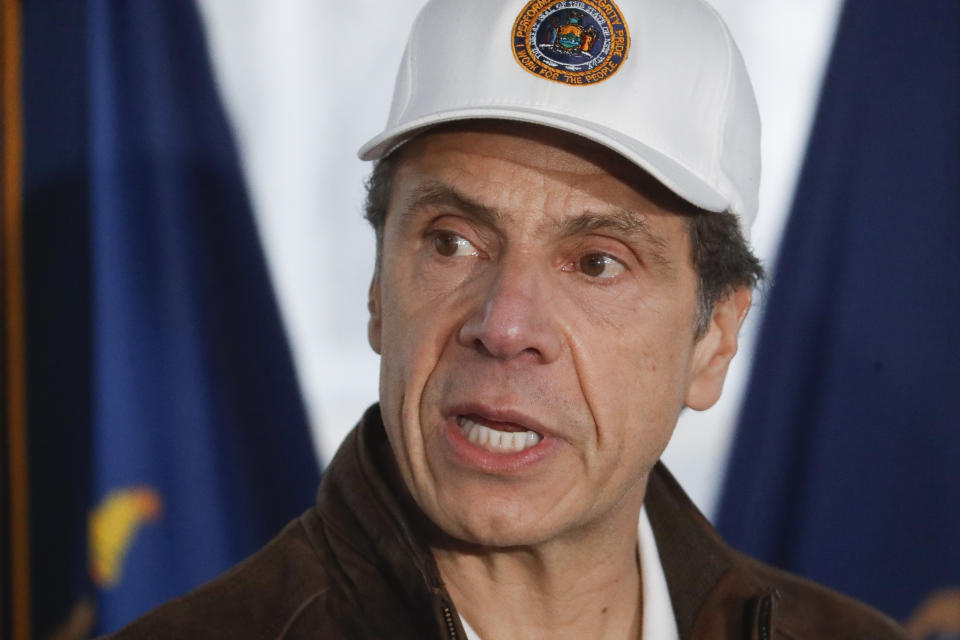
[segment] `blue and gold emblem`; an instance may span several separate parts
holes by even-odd
[[[530,0],[520,13],[515,22],[513,32],[513,52],[518,63],[529,72],[547,79],[571,85],[588,85],[608,79],[619,69],[627,55],[630,43],[628,29],[619,8],[612,0]]]

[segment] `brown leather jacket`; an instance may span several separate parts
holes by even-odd
[[[421,539],[424,526],[402,484],[385,436],[378,407],[374,406],[345,440],[321,482],[317,504],[285,528],[271,543],[228,573],[192,593],[159,607],[113,636],[116,640],[131,638],[283,639],[330,638],[368,639],[466,639],[458,615],[442,583],[432,555]],[[751,639],[890,639],[906,637],[896,624],[859,602],[752,560],[728,548],[661,463],[651,474],[646,501],[682,640]]]

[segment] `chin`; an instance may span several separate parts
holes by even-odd
[[[466,527],[463,531],[451,536],[454,540],[473,546],[482,547],[486,549],[502,549],[537,546],[551,537],[544,532],[520,523],[494,521],[475,526]]]
[[[462,500],[457,505],[470,505],[471,509],[468,513],[448,513],[449,518],[442,518],[447,521],[438,523],[440,527],[447,535],[455,540],[468,544],[491,548],[525,547],[541,544],[555,537],[557,533],[545,518],[536,516],[537,511],[515,504],[505,505],[495,502],[480,506],[476,501]]]

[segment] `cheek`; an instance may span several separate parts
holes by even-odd
[[[593,327],[571,326],[567,330],[572,337],[574,360],[583,394],[596,426],[596,456],[601,459],[613,459],[616,464],[624,455],[652,466],[670,439],[685,396],[692,353],[692,325],[685,321],[684,309],[658,306],[659,311],[652,311],[653,305],[608,313],[602,327],[594,322],[588,323]]]
[[[380,378],[380,399],[384,417],[418,430],[420,425],[419,407],[425,390],[446,348],[454,340],[462,319],[462,311],[465,305],[456,283],[443,282],[423,269],[412,268],[408,265],[391,265],[391,277],[382,283],[381,316],[382,347]]]
[[[417,296],[415,289],[399,287],[397,281],[384,281],[382,288],[381,330],[382,342],[380,369],[380,403],[382,416],[390,443],[405,481],[416,497],[420,492],[413,489],[426,472],[423,420],[418,411],[426,385],[442,351],[443,337],[436,329],[436,318],[425,312],[426,308]]]
[[[382,308],[381,403],[390,405],[395,404],[417,390],[409,387],[424,376],[439,349],[439,336],[431,332],[431,323],[436,320],[426,313],[422,300],[416,295],[416,289],[397,287],[395,282],[385,283]]]

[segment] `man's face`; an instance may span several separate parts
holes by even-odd
[[[427,516],[453,538],[489,546],[529,545],[569,539],[637,518],[648,474],[667,444],[683,404],[701,404],[704,371],[716,367],[715,322],[704,339],[693,339],[699,286],[691,260],[685,220],[644,173],[614,155],[575,137],[528,125],[473,125],[469,128],[441,130],[426,134],[405,145],[395,174],[384,232],[379,273],[371,286],[371,344],[382,355],[380,395],[384,423],[406,485]]]

